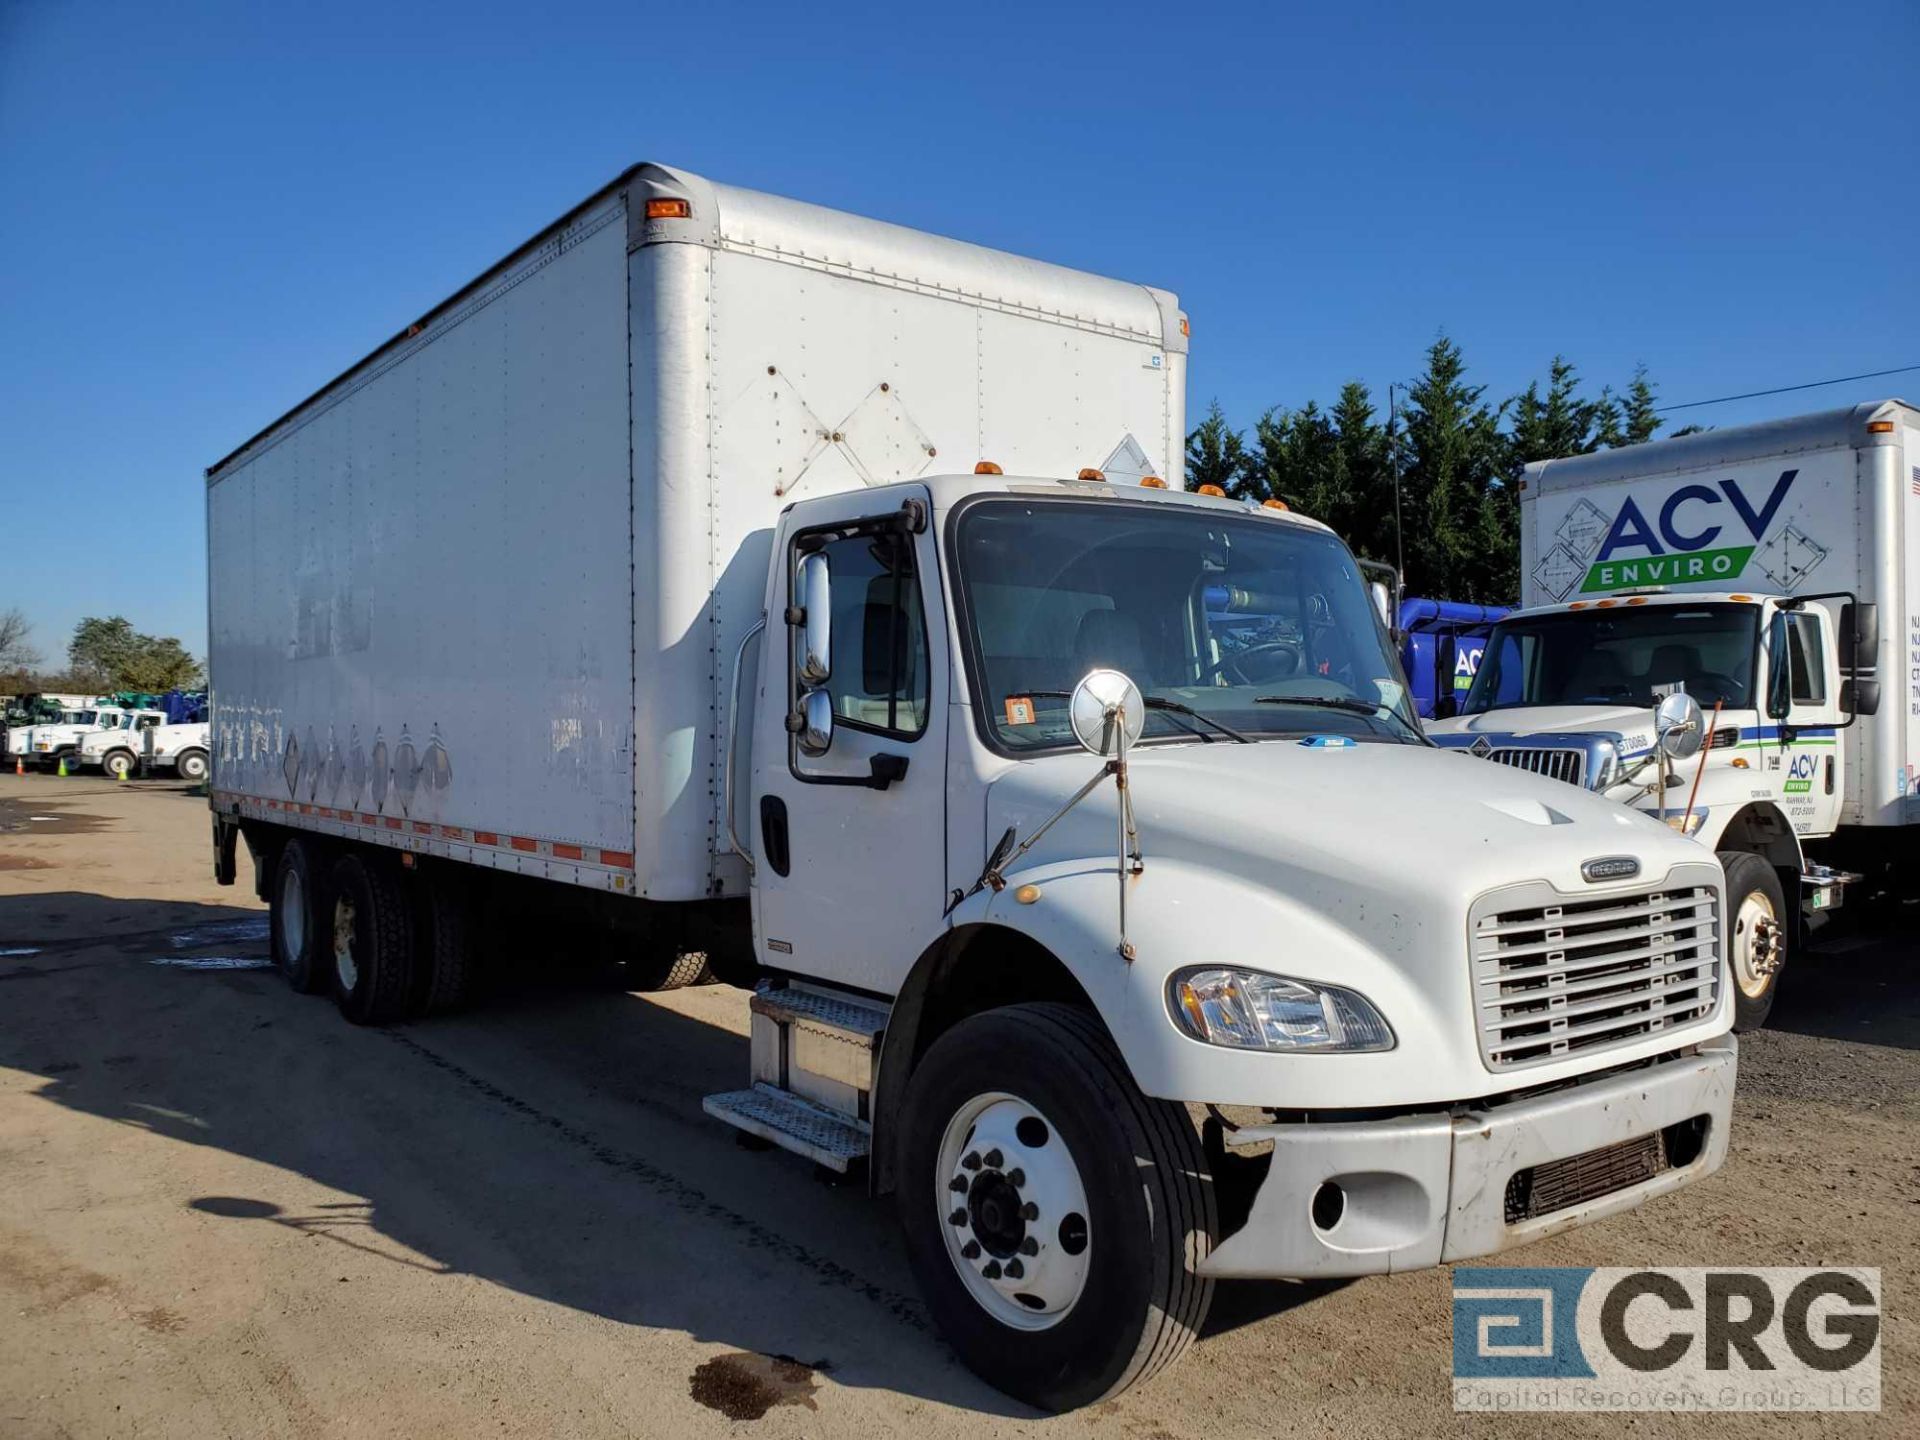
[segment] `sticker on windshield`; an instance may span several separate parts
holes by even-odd
[[[1037,719],[1033,700],[1028,697],[1007,697],[1004,702],[1006,723],[1011,726],[1033,725]]]
[[[1357,742],[1350,737],[1341,735],[1313,735],[1302,739],[1297,743],[1308,748],[1354,748]]]

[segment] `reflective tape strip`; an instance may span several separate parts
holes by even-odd
[[[460,827],[266,797],[251,797],[220,791],[210,798],[214,808],[246,814],[264,815],[269,812],[306,816],[379,831],[393,832],[497,850],[619,870],[633,869],[634,852],[598,848],[578,843],[512,835],[494,831]]]

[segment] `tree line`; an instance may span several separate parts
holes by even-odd
[[[1256,419],[1250,435],[1231,426],[1216,401],[1186,440],[1188,485],[1215,484],[1234,497],[1277,500],[1332,527],[1363,558],[1403,564],[1407,594],[1512,605],[1520,591],[1518,483],[1524,464],[1647,441],[1661,428],[1654,386],[1641,366],[1619,392],[1608,386],[1589,396],[1572,362],[1556,355],[1545,379],[1497,403],[1487,400],[1486,387],[1470,383],[1461,348],[1444,334],[1428,348],[1423,372],[1406,386],[1391,418],[1365,383],[1349,380],[1329,408],[1311,400],[1299,408],[1273,407]],[[1400,479],[1397,522],[1394,471],[1397,459]]]
[[[78,623],[68,647],[65,671],[40,671],[41,656],[28,642],[29,625],[23,612],[16,608],[0,613],[0,690],[10,694],[139,692],[156,693],[197,687],[205,676],[201,664],[176,637],[151,635],[136,631],[124,616],[88,617]]]

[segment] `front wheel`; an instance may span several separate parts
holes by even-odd
[[[117,781],[128,780],[136,769],[136,760],[130,751],[113,751],[106,755],[103,761],[104,768],[108,776]]]
[[[1004,1393],[1049,1410],[1067,1410],[1118,1393],[1168,1364],[1193,1340],[1211,1302],[1212,1282],[1196,1273],[1219,1231],[1213,1194],[1198,1136],[1182,1107],[1141,1095],[1110,1038],[1087,1012],[1059,1004],[1026,1004],[990,1011],[962,1021],[934,1044],[912,1077],[904,1112],[897,1202],[915,1277],[943,1334],[971,1369]]]
[[[206,752],[197,749],[183,752],[177,760],[177,772],[183,779],[197,783],[207,778],[209,771],[208,757]]]
[[[1729,908],[1733,917],[1729,942],[1729,956],[1735,988],[1735,1032],[1745,1032],[1763,1027],[1774,1002],[1778,977],[1788,958],[1790,918],[1778,872],[1762,857],[1748,852],[1721,852],[1719,856],[1727,875]]]

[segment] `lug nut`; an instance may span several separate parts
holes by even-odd
[[[1024,1275],[1024,1268],[1021,1261],[1017,1259],[1009,1259],[1004,1268],[1004,1273],[1007,1278],[1014,1279],[1021,1279]]]
[[[976,1259],[980,1253],[980,1247],[976,1241],[969,1240],[963,1246],[961,1252],[964,1259],[971,1260]]]
[[[1008,1181],[1016,1188],[1023,1187],[1027,1181],[1023,1169],[1016,1167],[1007,1174]]]
[[[964,1177],[956,1176],[950,1181],[949,1188],[951,1192],[964,1193],[969,1189],[969,1183]]]
[[[959,1208],[950,1213],[949,1223],[956,1227],[966,1226],[968,1219],[968,1211],[964,1208]]]
[[[981,1157],[975,1152],[969,1152],[963,1159],[961,1163],[964,1169],[971,1170],[978,1170],[981,1165]]]
[[[991,1281],[1001,1278],[1002,1271],[998,1261],[990,1260],[982,1269],[983,1276]]]
[[[1030,1222],[1037,1220],[1040,1212],[1038,1206],[1033,1202],[1027,1202],[1022,1207],[1020,1213],[1023,1220]]]
[[[1023,1239],[1019,1247],[1021,1253],[1029,1257],[1036,1256],[1039,1250],[1038,1240],[1030,1236]]]
[[[985,1165],[991,1169],[1000,1169],[1005,1161],[1001,1152],[996,1148],[988,1152],[984,1158]]]

